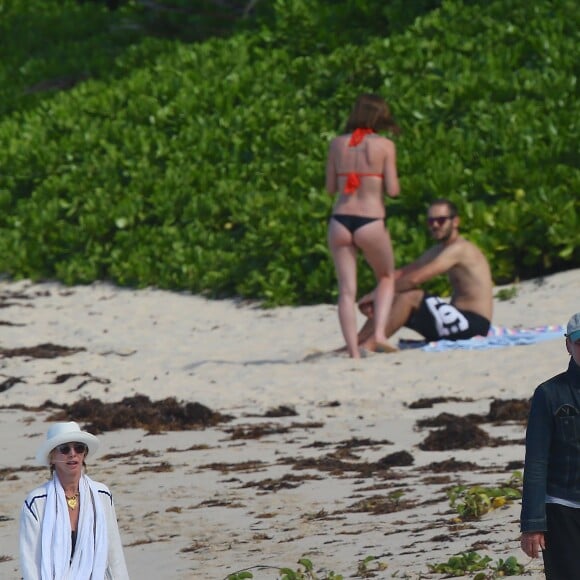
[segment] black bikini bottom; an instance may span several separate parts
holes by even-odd
[[[345,214],[334,214],[330,217],[334,219],[348,229],[351,234],[353,234],[359,228],[370,223],[382,219],[380,218],[374,218]]]

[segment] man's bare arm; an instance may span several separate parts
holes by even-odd
[[[417,260],[400,270],[400,275],[395,279],[395,292],[402,292],[417,288],[425,282],[439,275],[447,273],[454,266],[458,263],[460,255],[456,243],[446,247],[437,246],[429,249]]]

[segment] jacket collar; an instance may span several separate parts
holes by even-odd
[[[575,388],[580,388],[580,365],[579,367],[571,356],[567,372],[568,375],[571,379],[572,386],[577,387]]]

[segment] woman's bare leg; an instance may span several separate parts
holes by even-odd
[[[341,329],[345,340],[348,353],[352,358],[360,358],[357,336],[356,295],[357,290],[356,249],[352,243],[352,236],[348,230],[336,221],[331,219],[329,225],[328,239],[335,266],[338,282],[339,291],[338,306],[338,313]]]
[[[372,328],[372,341],[365,340],[364,344],[372,350],[379,350],[385,352],[392,352],[398,350],[393,346],[389,344],[386,333],[395,290],[394,285],[394,260],[390,236],[382,221],[377,221],[362,227],[355,234],[355,243],[363,250],[366,260],[373,269],[377,280],[377,285],[374,295],[374,314]]]

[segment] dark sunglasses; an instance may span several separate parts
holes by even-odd
[[[63,444],[56,447],[57,451],[62,454],[67,455],[71,452],[71,446],[77,454],[84,454],[89,450],[85,444],[77,443],[73,443],[71,444]]]
[[[429,217],[428,216],[427,221],[429,225],[432,225],[436,223],[437,225],[442,226],[447,220],[452,219],[455,217],[453,216],[439,216],[437,217]]]

